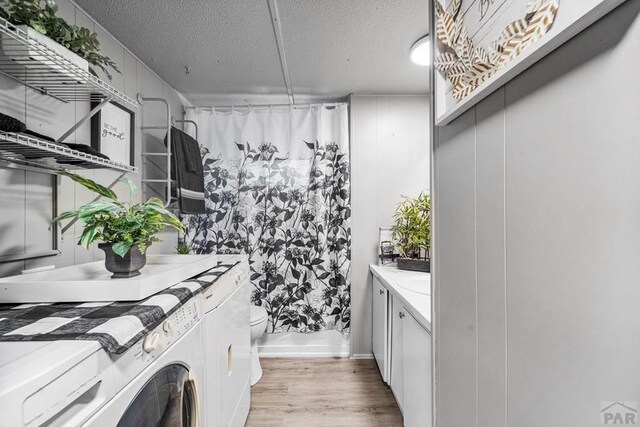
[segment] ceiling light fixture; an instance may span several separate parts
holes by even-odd
[[[428,66],[430,62],[430,49],[429,36],[425,35],[413,44],[410,49],[410,58],[412,62],[418,65],[423,66]]]

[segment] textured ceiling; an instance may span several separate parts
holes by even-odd
[[[134,1],[102,0],[75,0],[78,4],[176,89],[184,94],[281,94],[286,92],[268,7],[267,0],[138,0]],[[428,90],[427,69],[410,63],[408,52],[411,44],[428,31],[428,0],[278,0],[284,46],[294,94],[341,97],[351,93],[404,94],[425,94]],[[191,73],[184,73],[187,65]]]

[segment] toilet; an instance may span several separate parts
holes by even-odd
[[[262,375],[262,369],[260,363],[258,349],[258,340],[264,333],[266,329],[268,316],[266,310],[261,306],[253,306],[252,304],[250,312],[251,345],[251,386],[255,385],[260,379]]]

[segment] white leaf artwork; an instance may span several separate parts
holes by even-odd
[[[558,0],[534,0],[526,5],[523,18],[512,21],[502,32],[497,39],[491,42],[487,48],[480,46],[475,46],[464,23],[464,14],[460,12],[462,0],[453,0],[448,11],[436,0],[436,11],[437,17],[436,28],[438,39],[444,46],[444,51],[439,54],[435,61],[434,66],[454,86],[451,95],[454,99],[459,101],[470,95],[476,88],[492,77],[499,69],[503,67],[546,34],[553,25],[559,7]]]

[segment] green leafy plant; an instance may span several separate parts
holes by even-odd
[[[430,215],[431,208],[430,203],[430,198],[428,194],[421,193],[417,198],[413,199],[406,197],[397,207],[394,216],[395,223],[392,229],[392,238],[402,257],[417,259],[423,258],[430,259],[430,236],[431,238]]]
[[[185,255],[187,255],[190,253],[190,249],[188,245],[183,241],[181,242],[179,242],[176,248],[177,255],[178,254]]]
[[[92,33],[89,29],[70,24],[56,15],[58,7],[52,0],[47,0],[42,8],[40,0],[0,0],[0,16],[15,25],[27,25],[85,59],[94,66],[99,68],[107,74],[110,79],[112,77],[106,68],[109,67],[122,75],[115,62],[107,56],[100,54],[100,45],[96,33]]]
[[[144,203],[134,204],[117,201],[117,196],[113,191],[87,178],[71,173],[65,173],[68,177],[92,191],[103,197],[84,205],[74,211],[65,212],[56,217],[52,222],[59,222],[66,219],[76,218],[84,224],[84,229],[78,244],[86,248],[95,241],[101,241],[112,244],[113,251],[123,258],[133,245],[138,245],[140,252],[144,253],[151,242],[158,241],[156,234],[168,227],[183,232],[183,225],[177,217],[165,208],[161,200],[152,197]],[[129,189],[130,197],[137,189],[132,181],[126,178],[120,181]]]

